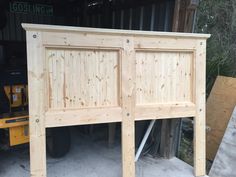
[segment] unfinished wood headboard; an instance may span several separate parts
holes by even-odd
[[[30,128],[30,154],[31,176],[46,176],[45,127],[51,127],[116,122],[122,122],[122,155],[123,177],[135,177],[134,146],[134,121],[139,120],[161,119],[185,117],[195,117],[195,175],[199,176],[205,174],[205,62],[206,40],[209,36],[204,34],[194,34],[117,30],[73,27],[23,24],[23,28],[27,31],[27,47],[28,71]]]

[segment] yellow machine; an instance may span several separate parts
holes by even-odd
[[[23,106],[27,106],[28,104],[28,96],[27,92],[28,93],[27,89],[28,89],[26,85],[15,85],[11,86],[4,86],[4,89],[5,93],[7,96],[11,104],[10,107],[11,109],[18,108]]]
[[[5,129],[3,130],[8,131],[9,141],[9,145],[12,146],[30,142],[29,141],[29,135],[28,122],[29,118],[27,109],[28,103],[28,92],[27,85],[6,85],[8,86],[4,86],[4,90],[5,94],[7,97],[10,104],[9,105],[9,113],[5,113],[1,115],[0,122],[0,129]]]
[[[27,78],[26,69],[10,69],[12,70],[7,70],[0,73],[0,149],[8,149],[8,147],[23,144],[29,142],[29,130],[28,126],[29,122],[28,107],[28,95]],[[59,127],[57,128],[53,128],[47,129],[47,137],[46,139],[47,151],[51,157],[58,158],[62,157],[69,151],[70,147],[70,131],[68,127]]]

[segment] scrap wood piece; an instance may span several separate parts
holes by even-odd
[[[209,130],[207,133],[206,151],[207,153],[206,155],[208,160],[214,160],[214,158],[218,149],[226,128],[233,110],[235,105],[236,105],[236,78],[220,76],[218,76],[213,87],[209,97],[207,101],[206,110],[206,124],[208,128],[209,126]]]
[[[218,150],[216,156],[209,174],[210,177],[236,177],[236,173],[235,169],[236,165],[236,107],[235,107],[232,115],[227,128],[223,137],[222,141]]]

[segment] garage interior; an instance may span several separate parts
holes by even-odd
[[[0,105],[1,115],[0,119],[10,119],[18,125],[9,126],[5,125],[0,128],[0,155],[1,159],[0,172],[0,176],[29,176],[29,157],[27,127],[28,123],[27,90],[27,75],[26,40],[25,31],[21,28],[21,23],[28,23],[86,27],[120,29],[154,31],[165,31],[192,32],[194,24],[197,5],[199,1],[167,0],[80,0],[62,0],[58,1],[54,0],[47,1],[43,0],[27,0],[23,1],[5,0],[0,7],[0,60],[1,82]],[[121,141],[121,132],[119,123],[110,123],[112,124],[89,125],[74,127],[70,127],[49,129],[47,133],[49,133],[47,146],[49,154],[47,160],[48,176],[59,176],[117,177],[121,176],[121,149],[120,145]],[[140,159],[136,165],[136,177],[157,176],[178,176],[185,177],[194,176],[192,167],[175,157],[177,155],[180,136],[181,119],[168,120],[157,120],[145,146]],[[136,122],[135,132],[136,131],[135,143],[137,150],[150,122],[148,121]],[[61,148],[58,150],[50,150],[54,145]],[[49,140],[54,137],[53,141]]]

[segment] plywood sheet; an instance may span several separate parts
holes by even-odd
[[[207,159],[212,160],[214,160],[214,158],[218,149],[226,128],[230,118],[235,105],[236,105],[236,78],[218,76],[216,80],[207,102],[206,109],[207,107],[206,114],[206,121],[208,128],[209,126],[209,131],[207,131],[207,141],[206,145],[207,155]]]
[[[209,176],[214,177],[236,177],[236,173],[235,169],[236,165],[236,107],[235,107],[232,115],[226,130],[219,148],[216,155],[214,162],[210,171]]]

